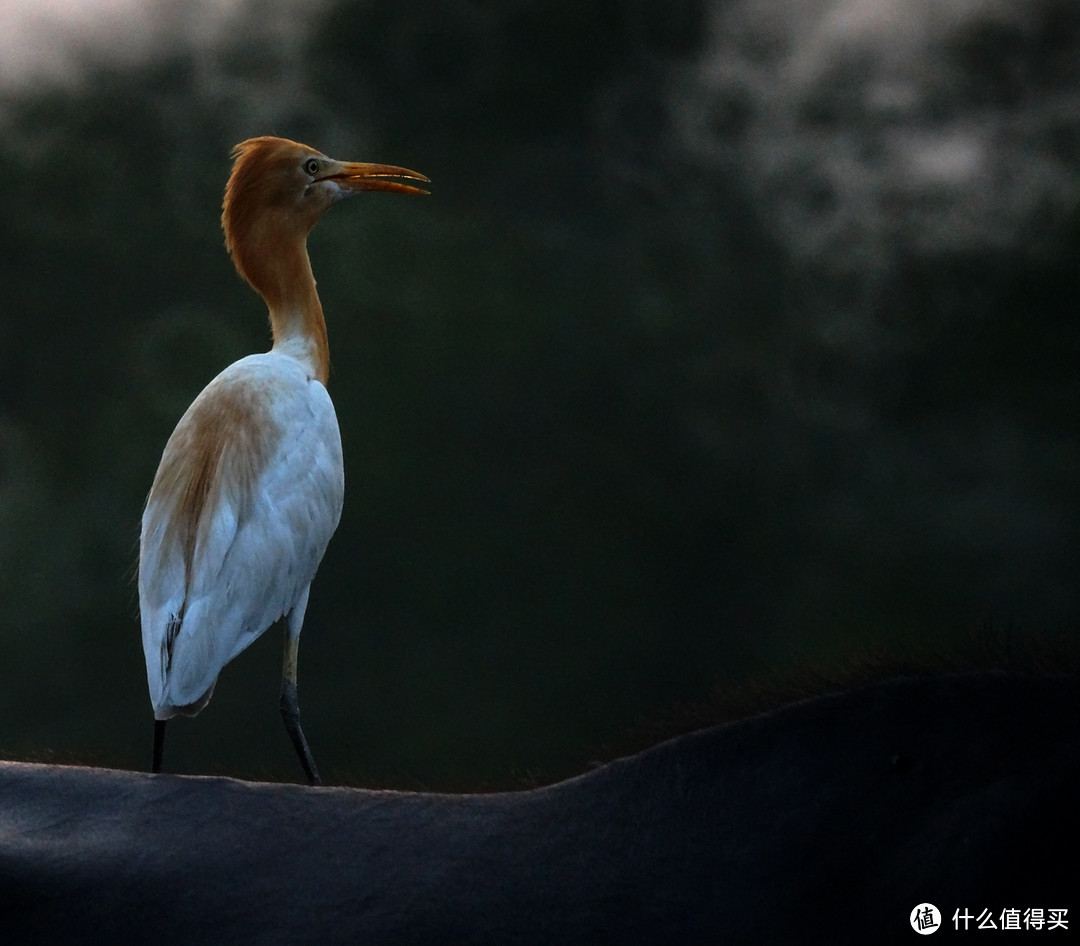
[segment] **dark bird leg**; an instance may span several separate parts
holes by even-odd
[[[322,784],[312,755],[300,724],[300,716],[297,698],[297,658],[299,634],[307,599],[306,593],[298,606],[290,613],[286,622],[285,643],[281,695],[279,704],[285,727],[296,750],[310,784],[315,785]]]
[[[153,757],[151,772],[160,774],[162,763],[166,725],[167,720],[155,720]]]

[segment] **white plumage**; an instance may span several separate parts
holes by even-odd
[[[169,441],[143,517],[139,591],[148,682],[156,719],[167,719],[176,714],[193,715],[207,703],[220,669],[247,647],[277,619],[293,612],[296,624],[302,623],[309,587],[340,517],[344,493],[344,475],[339,430],[333,406],[326,389],[293,357],[272,352],[244,357],[216,377],[185,413]],[[226,439],[217,462],[218,494],[210,497],[199,524],[190,565],[185,561],[184,535],[171,528],[177,496],[158,487],[171,470],[199,458],[189,447],[205,435],[199,428],[218,418],[209,405],[223,398],[232,399],[241,388],[245,397],[257,396],[256,409],[264,453],[260,469],[239,452],[251,447],[244,437]]]

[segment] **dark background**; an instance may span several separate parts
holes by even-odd
[[[152,737],[134,582],[140,509],[168,433],[193,397],[226,364],[269,343],[263,304],[232,272],[217,223],[231,144],[257,133],[298,138],[338,158],[398,163],[431,176],[431,198],[368,196],[331,211],[309,241],[329,328],[347,485],[344,516],[314,584],[300,651],[300,698],[312,750],[329,781],[450,789],[568,773],[651,716],[805,662],[829,666],[868,652],[935,654],[989,624],[1021,646],[1031,634],[1074,635],[1080,616],[1079,467],[1080,15],[1064,0],[999,3],[674,2],[328,3],[302,16],[291,3],[243,2],[213,39],[184,32],[183,3],[161,6],[155,46],[117,62],[87,47],[68,78],[7,89],[0,115],[0,756],[145,768]],[[204,714],[171,724],[167,769],[295,780],[301,774],[276,713],[281,637],[276,628],[226,669]]]

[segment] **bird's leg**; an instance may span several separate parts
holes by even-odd
[[[280,700],[280,708],[285,726],[299,757],[310,784],[315,785],[322,783],[301,726],[297,695],[296,671],[297,661],[298,639],[287,634],[286,639],[282,686]]]
[[[312,755],[301,727],[297,695],[297,660],[299,632],[307,597],[306,592],[301,602],[289,615],[286,624],[281,696],[279,705],[285,726],[299,757],[310,784],[315,785],[322,784]]]
[[[155,720],[153,756],[151,773],[160,773],[162,764],[166,724],[167,720]]]

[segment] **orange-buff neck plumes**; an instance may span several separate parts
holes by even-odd
[[[297,648],[311,583],[341,514],[344,486],[341,442],[334,409],[326,389],[329,361],[326,327],[306,248],[307,234],[330,205],[367,189],[416,194],[427,193],[403,180],[427,182],[425,175],[397,166],[336,161],[303,144],[264,136],[236,145],[221,216],[226,243],[238,271],[267,302],[273,337],[271,351],[239,359],[210,382],[184,414],[165,447],[142,517],[139,570],[139,598],[148,684],[155,715],[153,772],[161,769],[166,721],[175,715],[195,715],[209,702],[220,670],[280,618],[285,617],[285,648],[280,706],[285,725],[311,784],[321,782],[300,724],[296,692]]]

